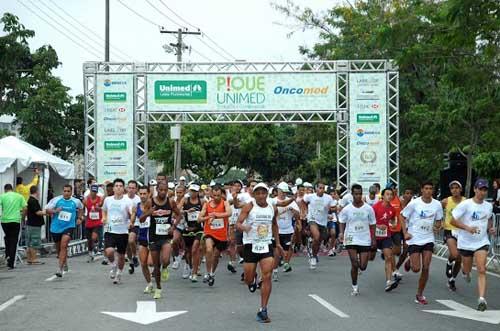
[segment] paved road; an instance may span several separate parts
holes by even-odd
[[[23,266],[11,273],[0,269],[0,330],[69,330],[73,331],[104,330],[196,330],[301,330],[325,330],[335,328],[343,330],[436,330],[499,330],[500,325],[427,313],[422,310],[451,310],[435,300],[451,300],[473,308],[476,304],[475,275],[471,284],[465,284],[461,279],[457,282],[458,292],[452,293],[445,287],[444,262],[438,259],[433,259],[429,284],[425,294],[431,303],[424,308],[413,303],[417,276],[412,274],[405,275],[400,287],[390,293],[384,293],[383,263],[378,256],[360,277],[359,285],[361,294],[357,297],[350,297],[349,262],[347,257],[339,256],[334,258],[322,257],[317,271],[309,271],[304,257],[297,257],[293,263],[294,271],[288,274],[280,274],[280,281],[274,284],[269,310],[272,323],[263,327],[254,320],[260,297],[258,293],[251,294],[239,280],[239,273],[234,275],[225,270],[219,270],[213,289],[202,283],[193,284],[181,278],[181,271],[173,272],[164,292],[164,297],[156,303],[157,312],[188,310],[187,313],[145,326],[103,314],[102,311],[117,312],[136,312],[137,301],[152,301],[151,297],[142,293],[145,284],[141,274],[125,275],[120,286],[112,285],[108,277],[109,267],[97,263],[87,264],[84,257],[70,258],[70,271],[63,279],[45,280],[52,276],[56,265],[55,257],[44,259],[46,265],[29,267]],[[490,310],[500,309],[500,278],[488,275],[488,297]],[[318,296],[349,317],[342,318],[311,298],[310,294]],[[25,296],[11,304],[3,304],[17,296]]]

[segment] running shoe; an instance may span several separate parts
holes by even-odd
[[[214,284],[215,280],[215,275],[209,275],[208,284],[211,288]]]
[[[147,294],[152,294],[154,290],[153,284],[151,283],[149,283],[144,290],[144,293]]]
[[[139,261],[137,257],[135,255],[132,260],[133,262],[133,264],[135,268],[139,267]]]
[[[129,268],[128,270],[129,274],[133,274],[135,270],[134,264],[132,263],[129,264]]]
[[[333,248],[329,250],[328,255],[330,257],[335,257],[337,254],[334,248]]]
[[[206,274],[203,276],[203,283],[207,283],[208,282],[210,277],[208,276],[210,275]]]
[[[168,281],[169,277],[169,272],[168,267],[162,267],[161,276],[161,281],[165,282]]]
[[[231,262],[228,262],[227,268],[230,272],[234,274],[235,273],[237,272],[235,268]]]
[[[117,285],[121,283],[121,272],[117,272],[116,275],[116,276],[113,280],[113,284]]]
[[[116,277],[117,272],[117,268],[116,264],[114,265],[113,265],[111,270],[110,273],[110,278],[113,279]]]
[[[257,312],[256,320],[261,323],[270,323],[271,321],[268,316],[267,309],[260,309],[258,313]]]
[[[451,278],[453,276],[452,273],[453,266],[454,262],[450,263],[450,261],[447,261],[446,266],[446,268],[445,273],[447,278]]]
[[[287,273],[292,271],[292,268],[290,264],[289,263],[285,263],[283,268],[283,272]]]
[[[162,290],[160,289],[155,289],[154,292],[153,299],[155,299],[156,300],[161,298]]]
[[[312,257],[312,259],[311,257],[309,261],[310,269],[312,270],[316,269],[317,265],[317,261],[316,258]]]
[[[415,302],[416,303],[423,305],[427,305],[428,303],[428,302],[425,297],[426,296],[420,295],[416,295]]]
[[[352,289],[351,294],[353,296],[358,296],[359,294],[359,289],[357,285],[352,285]]]
[[[249,285],[248,286],[249,291],[252,293],[254,293],[257,289],[257,275],[254,279],[254,281]]]
[[[477,310],[480,311],[485,311],[487,308],[487,303],[485,299],[481,297],[478,300],[478,306]]]
[[[175,270],[177,270],[179,268],[180,264],[179,259],[178,257],[174,257],[174,261],[172,265],[172,269]]]
[[[182,276],[183,279],[187,279],[191,274],[191,269],[187,263],[186,263],[184,267],[184,268]]]
[[[197,276],[198,275],[194,274],[192,276],[191,274],[191,279],[190,279],[192,283],[197,283],[198,281]]]
[[[63,276],[63,272],[62,270],[58,270],[59,271],[56,271],[55,275],[57,276],[55,277],[62,278]],[[13,267],[12,269],[14,269]]]
[[[396,288],[397,288],[398,284],[398,282],[394,280],[393,280],[386,282],[385,291],[385,292],[389,292]]]

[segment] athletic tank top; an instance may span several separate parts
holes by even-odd
[[[155,241],[169,239],[172,237],[169,235],[169,231],[172,226],[172,208],[170,204],[170,199],[167,198],[165,203],[162,205],[157,204],[153,198],[152,202],[152,206],[155,207],[156,205],[156,211],[163,210],[165,215],[159,216],[150,216],[149,237],[151,241]]]
[[[266,244],[270,244],[272,240],[273,235],[272,230],[272,226],[274,215],[274,208],[270,203],[265,207],[261,207],[255,202],[253,202],[253,206],[247,218],[243,223],[251,226],[251,231],[243,233],[243,244],[256,244],[261,243]]]
[[[395,215],[397,223],[395,227],[390,226],[390,231],[393,233],[397,233],[401,231],[401,223],[399,219],[399,216],[401,212],[401,202],[398,196],[395,196],[391,202],[390,203],[392,207],[393,207],[395,211]]]
[[[138,241],[149,241],[149,235],[150,217],[146,217],[148,218],[144,221],[145,222],[139,223],[139,226]],[[136,217],[139,219],[143,214],[144,213],[141,207],[141,203],[137,203],[136,213]]]
[[[202,207],[200,198],[197,204],[193,204],[191,201],[191,198],[188,198],[183,208],[184,210],[184,215],[186,222],[186,227],[193,228],[194,226],[195,230],[194,231],[190,231],[184,230],[185,233],[194,232],[194,233],[203,231],[202,225],[198,222],[198,216],[201,211]],[[195,211],[193,212],[189,212],[187,211],[191,209],[195,209]]]
[[[204,233],[206,236],[210,236],[217,240],[222,241],[227,241],[228,229],[228,225],[229,221],[228,216],[224,218],[217,218],[212,220],[212,222],[205,221],[204,226]],[[222,199],[216,207],[212,207],[211,204],[212,202],[207,203],[206,214],[215,213],[225,213],[225,201]]]
[[[451,196],[447,198],[447,202],[445,212],[445,222],[444,229],[447,230],[457,230],[457,228],[451,224],[452,214],[453,210],[457,205],[464,200],[465,200],[465,197],[461,197],[461,199],[459,203],[456,203]]]
[[[96,210],[96,207],[100,206],[102,201],[101,197],[97,196],[95,201],[91,201],[93,200],[89,196],[86,201],[86,205],[87,211],[88,212],[87,216],[86,225],[85,223],[86,228],[92,228],[100,226],[102,226],[102,210]]]

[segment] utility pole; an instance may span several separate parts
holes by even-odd
[[[187,30],[178,29],[177,31],[173,30],[166,30],[162,28],[160,29],[160,33],[173,34],[177,34],[177,43],[170,43],[169,45],[175,48],[177,57],[178,66],[178,70],[181,71],[182,69],[182,59],[183,51],[189,49],[189,47],[183,43],[183,35],[201,35],[201,31],[193,32]],[[181,124],[176,124],[175,126],[178,131],[178,139],[176,139],[174,144],[175,148],[174,155],[174,176],[177,181],[180,177],[181,169]],[[177,119],[180,120],[180,118]]]
[[[109,62],[109,51],[110,47],[109,25],[110,16],[109,9],[109,0],[106,0],[105,5],[105,62]]]

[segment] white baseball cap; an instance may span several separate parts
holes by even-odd
[[[200,190],[200,186],[196,184],[192,184],[189,186],[189,190],[192,190],[198,192]]]
[[[290,190],[288,184],[285,182],[280,182],[278,186],[278,189],[286,193],[290,192]]]
[[[157,181],[155,179],[151,179],[149,182],[149,185],[152,186],[157,186]]]
[[[312,184],[308,182],[304,182],[303,186],[307,188],[313,188],[313,185]]]
[[[298,185],[296,186],[301,185],[303,184],[303,180],[301,178],[297,178],[295,181],[295,185]]]
[[[175,184],[172,182],[168,182],[168,189],[174,189],[175,188]]]
[[[185,181],[186,180],[185,176],[182,176],[178,179],[181,180]]]
[[[266,190],[267,191],[269,191],[269,189],[267,185],[265,183],[261,182],[262,183],[258,183],[253,189],[254,192],[259,189],[262,188]]]

